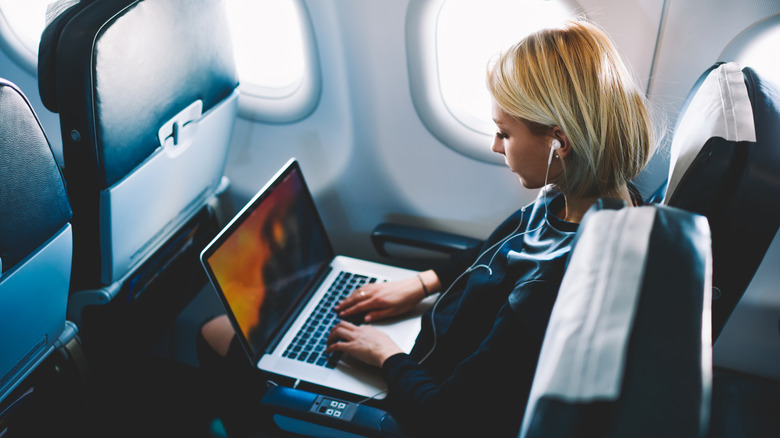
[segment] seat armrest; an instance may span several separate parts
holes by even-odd
[[[375,407],[283,386],[270,386],[264,395],[260,406],[262,411],[270,415],[275,426],[284,431],[309,436],[338,436],[342,435],[359,436],[370,438],[405,438],[404,434],[396,420],[385,411]]]
[[[384,257],[391,257],[386,249],[386,244],[391,243],[448,254],[473,247],[483,243],[478,239],[447,232],[399,224],[381,223],[376,226],[371,235],[372,242],[377,252]]]

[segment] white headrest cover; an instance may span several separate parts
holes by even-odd
[[[710,138],[718,137],[735,142],[747,141],[756,142],[756,136],[752,109],[743,75],[739,64],[733,62],[723,64],[710,72],[690,102],[677,127],[671,147],[669,181],[663,203],[668,201],[688,168],[701,149]]]
[[[624,358],[641,288],[650,235],[656,215],[653,206],[598,211],[588,225],[587,232],[582,232],[570,260],[557,297],[546,334],[524,419],[523,430],[527,429],[537,401],[542,395],[554,395],[570,401],[613,400],[619,396],[624,367]]]

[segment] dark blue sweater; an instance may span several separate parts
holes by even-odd
[[[482,433],[492,437],[516,436],[519,430],[544,335],[578,225],[562,221],[553,214],[562,210],[565,202],[562,194],[550,193],[547,198],[549,213],[545,221],[544,197],[540,196],[534,204],[515,213],[496,229],[481,248],[458,254],[435,270],[446,292],[442,293],[437,304],[424,315],[422,330],[410,355],[398,354],[388,359],[383,366],[383,374],[390,388],[386,406],[410,436],[475,436]]]

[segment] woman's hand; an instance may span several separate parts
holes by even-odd
[[[368,284],[359,288],[348,297],[341,301],[334,309],[342,319],[357,315],[364,314],[363,319],[366,323],[400,315],[410,310],[426,296],[422,286],[421,279],[425,282],[428,291],[436,291],[441,287],[434,271],[426,271],[417,276],[392,282]]]
[[[340,321],[332,330],[327,339],[328,346],[325,351],[329,353],[340,351],[356,358],[370,365],[381,367],[386,359],[395,354],[404,352],[389,336],[373,327],[367,325],[357,326],[346,321]]]

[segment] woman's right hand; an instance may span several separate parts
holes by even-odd
[[[420,280],[422,278],[428,290],[432,292],[439,289],[438,279],[433,271],[427,271],[420,274],[420,278],[416,276],[405,279],[388,282],[367,284],[357,289],[349,296],[336,305],[334,309],[342,319],[364,314],[363,319],[366,323],[400,315],[410,310],[426,296]]]

